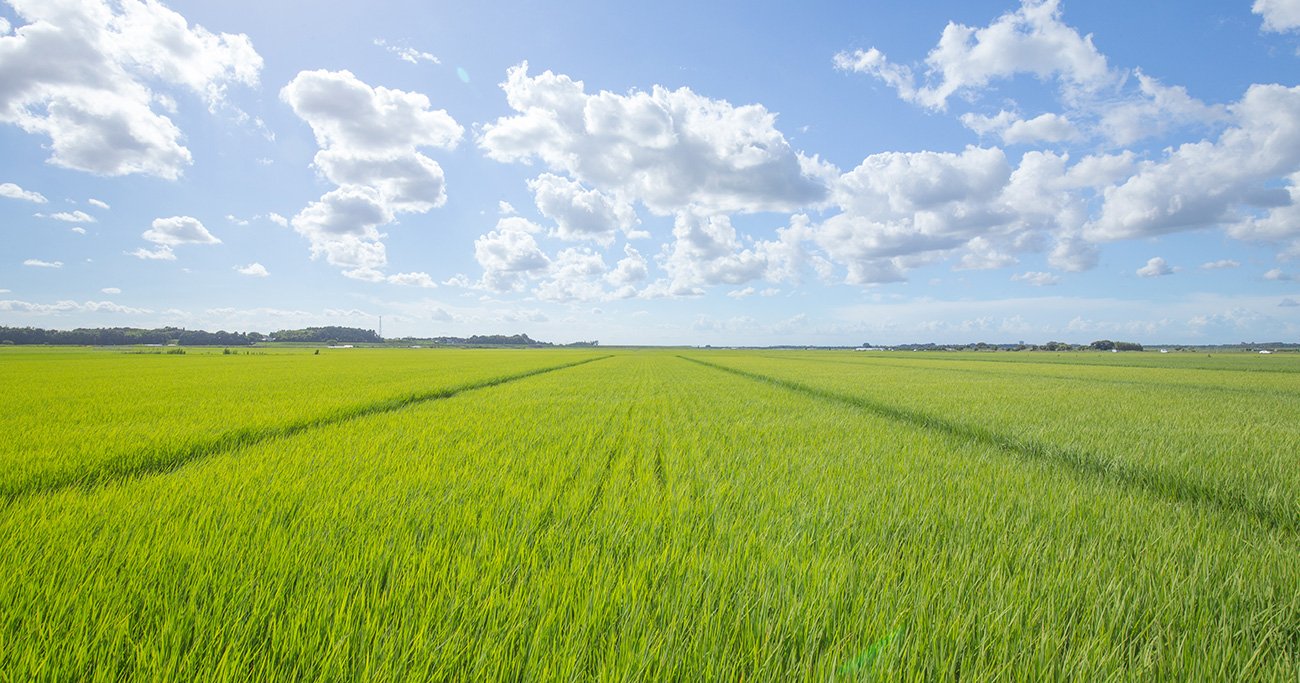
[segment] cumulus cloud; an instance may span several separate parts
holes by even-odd
[[[413,64],[418,64],[422,61],[437,65],[441,63],[440,59],[431,53],[420,51],[410,47],[404,46],[391,45],[385,39],[374,39],[374,45],[381,47],[401,60]]]
[[[22,200],[37,203],[46,203],[47,199],[42,194],[32,191],[27,191],[13,183],[2,183],[0,186],[0,197]]]
[[[269,273],[263,265],[257,262],[254,262],[244,266],[235,266],[234,270],[240,274],[253,277],[265,278],[269,276]]]
[[[553,235],[565,240],[590,240],[606,246],[613,243],[617,231],[631,233],[639,221],[631,205],[593,189],[586,189],[579,183],[546,172],[527,182],[533,192],[536,206],[542,215],[555,221],[557,227]]]
[[[1296,279],[1295,275],[1283,271],[1279,268],[1275,268],[1266,272],[1263,276],[1264,280],[1275,281],[1292,281]]]
[[[9,0],[20,22],[12,34],[0,36],[0,70],[10,76],[0,83],[0,121],[16,125],[28,133],[49,137],[52,164],[102,175],[114,176],[139,173],[175,179],[191,161],[191,153],[182,143],[182,133],[169,117],[154,110],[155,105],[167,110],[174,100],[164,92],[154,92],[153,85],[182,87],[208,102],[209,109],[223,105],[230,85],[256,86],[263,63],[246,35],[215,34],[152,0],[53,2],[46,0]]]
[[[302,71],[281,90],[280,96],[312,129],[320,149],[314,160],[315,169],[338,187],[303,209],[289,223],[309,241],[313,258],[323,257],[332,265],[343,268],[346,276],[369,281],[385,281],[381,271],[388,263],[380,227],[394,221],[398,213],[424,213],[446,202],[444,174],[438,163],[417,150],[423,147],[454,149],[464,130],[444,110],[433,110],[427,95],[367,85],[348,71]]]
[[[1248,215],[1237,222],[1229,226],[1228,233],[1233,237],[1247,241],[1288,245],[1287,256],[1300,256],[1300,171],[1289,175],[1287,179],[1287,187],[1280,192],[1269,189],[1263,192],[1273,193],[1272,206],[1259,213]],[[1300,166],[1300,155],[1297,155],[1296,165]]]
[[[34,259],[26,259],[23,263],[24,266],[32,267],[57,269],[62,268],[64,264],[60,261],[46,261],[32,258]]]
[[[894,88],[902,99],[935,110],[946,110],[954,98],[976,105],[995,82],[1029,74],[1058,87],[1057,98],[1068,113],[1046,112],[1027,118],[1003,108],[995,114],[965,113],[960,120],[979,135],[998,134],[1005,144],[1057,143],[1098,136],[1120,146],[1162,134],[1177,126],[1214,124],[1224,118],[1224,108],[1205,104],[1190,96],[1184,88],[1164,85],[1139,70],[1113,69],[1091,40],[1063,21],[1059,0],[1022,0],[1021,7],[980,28],[950,22],[925,60],[919,76],[912,67],[891,62],[876,48],[839,53],[833,60],[837,69],[871,75]]]
[[[586,301],[604,298],[605,294],[602,279],[606,272],[607,268],[602,256],[586,247],[571,247],[558,252],[547,270],[547,278],[536,288],[536,294],[539,299],[553,301]]]
[[[1292,31],[1300,29],[1300,0],[1256,0],[1252,6],[1252,12],[1263,17],[1263,28],[1268,31],[1279,32]]]
[[[109,204],[101,200],[95,198],[91,198],[86,201],[91,205],[104,210],[110,210],[111,208]]]
[[[1300,169],[1300,86],[1289,88],[1278,85],[1252,85],[1241,100],[1229,108],[1234,123],[1215,140],[1183,144],[1171,150],[1163,159],[1139,163],[1137,173],[1118,186],[1106,189],[1100,215],[1086,227],[1085,234],[1095,241],[1137,238],[1229,222],[1240,206],[1259,208],[1288,208],[1292,201],[1286,190],[1268,187],[1271,181]],[[1248,236],[1271,231],[1268,220],[1245,222],[1238,230],[1238,236]],[[1296,228],[1282,228],[1281,232],[1295,235]]]
[[[1199,268],[1206,270],[1230,269],[1239,267],[1240,263],[1238,261],[1231,259],[1223,259],[1204,263]]]
[[[1059,175],[1052,188],[1035,187],[1028,191],[1001,149],[969,147],[959,154],[946,152],[884,153],[869,156],[858,167],[842,175],[835,186],[834,202],[844,210],[808,231],[807,237],[835,263],[847,269],[846,282],[860,284],[892,282],[904,279],[906,270],[951,254],[961,254],[961,268],[994,268],[1012,265],[1017,259],[1009,252],[1026,247],[1024,233],[1031,227],[1056,227],[1060,215],[1068,215],[1059,201],[1046,201],[1042,193],[1067,191],[1063,160],[1054,171]]]
[[[1136,274],[1141,277],[1147,278],[1164,276],[1169,275],[1175,272],[1176,268],[1169,266],[1164,258],[1160,257],[1153,257],[1142,267],[1136,270]]]
[[[624,245],[624,255],[605,276],[605,280],[615,288],[614,297],[621,298],[627,298],[636,294],[638,286],[648,278],[649,270],[649,264],[645,257],[636,249],[629,245]]]
[[[1059,277],[1054,274],[1048,272],[1034,271],[1028,271],[1023,273],[1011,276],[1012,281],[1024,282],[1031,285],[1040,287],[1045,286],[1051,286],[1059,283]]]
[[[175,254],[170,246],[160,245],[152,250],[142,247],[130,252],[125,252],[129,255],[144,260],[176,260]]]
[[[738,106],[701,96],[686,88],[670,90],[656,85],[650,92],[587,94],[583,82],[548,71],[529,77],[527,62],[511,68],[501,86],[514,113],[484,127],[477,141],[490,158],[505,162],[541,161],[548,169],[624,203],[640,202],[657,215],[667,215],[689,208],[706,213],[785,211],[820,202],[827,194],[824,163],[796,152],[775,126],[776,115],[757,104]]]
[[[967,113],[960,117],[961,122],[968,128],[980,135],[996,134],[1007,144],[1059,143],[1077,138],[1081,135],[1073,123],[1066,117],[1055,113],[1045,113],[1029,120],[1020,119],[1016,114],[1003,109],[997,115],[989,116]]]
[[[273,223],[281,227],[289,227],[289,222],[287,218],[280,214],[272,212],[265,217]]]
[[[436,288],[437,284],[428,273],[422,272],[409,272],[405,273],[398,273],[387,276],[386,281],[393,284],[425,288]]]
[[[46,218],[63,222],[86,223],[93,223],[97,221],[94,217],[80,210],[76,210],[71,212],[59,212],[52,214],[36,214],[37,217]]]
[[[1076,30],[1062,22],[1059,0],[1024,0],[1019,10],[1003,15],[986,27],[976,28],[952,22],[944,30],[938,44],[927,56],[922,80],[933,85],[918,85],[916,76],[910,67],[893,64],[876,48],[839,53],[833,61],[838,69],[871,74],[895,88],[903,99],[937,110],[946,109],[949,98],[969,91],[982,89],[993,81],[1021,74],[1032,74],[1043,79],[1059,79],[1070,88],[1087,91],[1097,89],[1114,80],[1105,58],[1095,47],[1090,36],[1081,36]]]
[[[198,219],[187,216],[174,216],[165,218],[158,218],[153,221],[150,228],[141,235],[144,239],[158,245],[172,247],[183,244],[218,244],[222,241],[211,234]]]
[[[683,212],[675,217],[673,232],[674,241],[666,249],[660,263],[669,276],[669,293],[676,295],[690,295],[703,293],[702,286],[721,284],[741,284],[762,276],[767,268],[766,259],[753,249],[743,247],[729,217],[725,215],[701,215]]]
[[[137,308],[124,306],[108,301],[91,301],[79,302],[68,300],[64,300],[49,304],[36,303],[16,300],[0,300],[0,311],[43,315],[78,312],[128,314],[148,314],[154,312],[149,309]]]
[[[539,226],[523,218],[511,216],[499,219],[495,229],[475,240],[475,258],[484,271],[482,285],[494,291],[519,290],[529,276],[536,276],[545,272],[550,266],[550,259],[542,252],[532,234],[542,231]]]
[[[1139,70],[1134,71],[1138,85],[1137,94],[1117,102],[1108,102],[1096,112],[1098,131],[1116,145],[1129,145],[1146,138],[1161,134],[1172,128],[1186,125],[1214,123],[1226,120],[1229,114],[1222,105],[1208,105],[1193,97],[1181,86],[1167,86]]]

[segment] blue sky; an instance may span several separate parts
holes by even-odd
[[[0,324],[50,327],[164,325],[262,331],[325,324],[383,327],[387,337],[526,332],[544,340],[663,344],[828,344],[1125,339],[1151,343],[1295,340],[1300,324],[1300,0],[1133,3],[1113,1],[778,3],[377,3],[143,2],[136,0],[0,0]]]

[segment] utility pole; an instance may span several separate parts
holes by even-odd
[[[382,322],[382,315],[379,315],[378,337],[383,341]]]

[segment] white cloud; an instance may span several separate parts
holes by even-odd
[[[234,270],[240,274],[248,276],[261,278],[268,277],[269,273],[263,265],[257,262],[254,262],[244,266],[235,266]]]
[[[384,203],[378,192],[370,188],[346,185],[327,193],[319,200],[311,203],[292,219],[293,229],[310,239],[312,258],[324,256],[329,264],[347,269],[376,271],[387,263],[386,250],[378,226],[391,222],[395,215]]]
[[[542,161],[549,169],[625,203],[641,202],[655,214],[666,215],[690,208],[707,213],[784,211],[820,202],[826,195],[826,164],[796,152],[775,126],[776,116],[759,105],[736,106],[697,95],[686,87],[671,91],[658,85],[648,92],[586,94],[583,83],[548,71],[530,78],[526,62],[510,69],[502,86],[514,114],[484,126],[478,142],[490,158],[505,162]]]
[[[62,268],[64,264],[60,261],[46,261],[38,259],[27,259],[23,262],[23,266],[55,269]]]
[[[406,273],[398,273],[387,276],[386,281],[393,284],[425,288],[436,288],[437,284],[428,273],[422,272],[410,272]]]
[[[1291,31],[1300,29],[1300,0],[1255,0],[1251,11],[1263,17],[1263,28],[1268,31],[1279,32]]]
[[[807,236],[834,262],[847,268],[846,282],[860,284],[901,281],[907,269],[962,249],[965,268],[1003,267],[1016,261],[1007,251],[1021,242],[1017,234],[1025,229],[1021,214],[1037,211],[1058,212],[1055,202],[1041,207],[1015,207],[1014,202],[1027,203],[1026,199],[1005,195],[1019,186],[1012,169],[1001,149],[969,147],[960,154],[929,152],[904,153],[892,152],[870,155],[857,168],[842,175],[835,187],[835,201],[844,211],[826,220]]]
[[[84,235],[88,233],[84,227],[76,226],[69,229],[73,232],[80,235]]]
[[[151,309],[136,308],[124,306],[108,301],[87,301],[79,303],[71,300],[64,300],[51,304],[45,304],[14,300],[0,300],[0,311],[46,315],[65,313],[87,312],[91,313],[144,314],[154,313]]]
[[[934,109],[945,109],[951,96],[985,88],[990,82],[1023,74],[1032,74],[1042,79],[1057,78],[1072,90],[1093,91],[1115,80],[1105,57],[1096,50],[1090,36],[1083,36],[1062,22],[1059,0],[1023,0],[1020,10],[1003,15],[986,27],[978,29],[956,23],[949,23],[936,46],[926,58],[923,82],[935,85],[919,85],[911,68],[890,63],[878,49],[839,53],[834,59],[836,68],[873,75],[897,90],[901,98]]]
[[[159,218],[152,221],[151,228],[147,230],[141,235],[144,239],[157,245],[172,247],[183,244],[218,244],[222,241],[211,234],[198,219],[187,216],[173,216],[166,218]]]
[[[598,300],[605,296],[602,279],[606,272],[606,265],[601,255],[585,247],[574,247],[561,250],[552,261],[547,271],[547,277],[536,289],[536,294],[539,299],[553,301],[581,301]]]
[[[42,194],[32,191],[27,191],[13,183],[2,183],[0,186],[0,197],[22,200],[37,203],[46,203],[47,199]]]
[[[418,147],[454,148],[464,131],[444,110],[432,110],[429,99],[423,94],[366,85],[348,71],[302,71],[281,90],[280,96],[312,129],[320,149],[313,162],[317,170],[338,187],[303,209],[290,221],[295,230],[310,241],[313,258],[324,256],[329,263],[346,269],[345,276],[375,282],[386,279],[380,270],[387,265],[386,251],[379,228],[395,220],[397,212],[423,213],[446,203],[444,173],[437,163],[418,151]]]
[[[1165,276],[1174,273],[1177,269],[1168,265],[1165,259],[1161,257],[1154,257],[1149,259],[1145,266],[1137,269],[1136,274],[1141,277],[1147,278]]]
[[[1300,169],[1300,87],[1288,88],[1277,85],[1252,85],[1240,102],[1229,107],[1234,125],[1222,133],[1217,140],[1186,143],[1170,151],[1163,160],[1140,163],[1137,173],[1120,185],[1106,189],[1100,215],[1085,228],[1085,235],[1094,242],[1143,237],[1231,222],[1238,207],[1284,207],[1291,203],[1286,191],[1267,187],[1270,181]],[[1254,229],[1243,228],[1245,235]]]
[[[675,217],[673,232],[674,240],[666,249],[660,263],[670,278],[669,293],[675,295],[689,295],[702,293],[701,286],[720,284],[741,284],[763,276],[767,268],[767,260],[753,249],[743,247],[729,217],[725,215],[706,216],[684,212]]]
[[[1080,137],[1080,133],[1071,121],[1064,116],[1053,113],[1045,113],[1029,120],[1021,119],[1011,112],[1003,110],[994,116],[983,116],[968,112],[960,117],[963,124],[980,135],[997,134],[1007,144],[1060,143]]]
[[[502,200],[498,202],[498,215],[505,216],[515,215],[517,212],[514,206],[506,201]]]
[[[1288,256],[1300,256],[1300,171],[1289,175],[1286,189],[1277,193],[1272,206],[1260,214],[1248,215],[1237,223],[1229,226],[1228,234],[1235,238],[1253,242],[1275,243],[1289,243]]]
[[[1121,102],[1107,102],[1096,111],[1098,129],[1104,136],[1117,145],[1129,145],[1150,137],[1161,134],[1173,127],[1192,124],[1205,124],[1223,121],[1228,117],[1227,109],[1219,105],[1208,105],[1190,96],[1185,88],[1180,86],[1166,86],[1137,69],[1135,75],[1138,82],[1138,93]]]
[[[613,243],[617,230],[629,234],[639,222],[632,206],[598,191],[583,188],[581,184],[549,173],[545,173],[527,182],[533,192],[536,205],[542,215],[555,221],[557,226],[552,235],[565,240],[590,240],[606,246]]]
[[[727,292],[728,297],[736,299],[742,299],[753,295],[757,292],[751,285],[743,288]]]
[[[1263,276],[1264,280],[1275,281],[1294,281],[1296,278],[1293,274],[1285,272],[1278,268],[1274,268],[1266,272]]]
[[[46,218],[63,222],[86,223],[93,223],[98,221],[93,217],[80,210],[76,210],[71,212],[58,212],[50,215],[42,214],[36,214],[37,217]]]
[[[143,260],[177,260],[171,246],[161,245],[152,250],[141,247],[131,252],[126,252],[127,254]]]
[[[103,294],[115,295],[120,294],[122,290],[116,287],[107,287],[100,290]]]
[[[532,234],[540,231],[540,227],[520,217],[505,217],[499,219],[495,229],[475,240],[475,258],[484,271],[482,285],[496,291],[507,291],[521,289],[526,277],[541,275],[550,267],[550,259],[541,251]]]
[[[1223,259],[1204,263],[1199,267],[1202,269],[1207,270],[1230,269],[1239,267],[1241,265],[1238,261],[1231,259]]]
[[[1294,307],[1300,307],[1300,302],[1295,299],[1291,298],[1284,298],[1278,303],[1278,307],[1283,307],[1287,308]]]
[[[624,245],[624,257],[617,262],[612,270],[604,276],[606,281],[616,288],[616,297],[627,297],[635,294],[636,286],[647,279],[649,266],[648,262],[641,253],[630,245]]]
[[[245,226],[249,225],[249,221],[246,219],[242,219],[237,217],[232,214],[227,214],[225,217],[228,222],[240,226]]]
[[[273,223],[281,227],[289,227],[289,222],[287,218],[275,212],[271,212],[265,217]]]
[[[1028,284],[1039,287],[1055,285],[1059,283],[1059,277],[1054,274],[1048,272],[1034,271],[1029,271],[1011,276],[1012,281],[1026,282]]]
[[[50,139],[50,164],[110,176],[140,173],[175,179],[191,161],[191,153],[181,144],[182,133],[168,117],[152,110],[154,103],[169,97],[150,88],[157,85],[180,86],[203,98],[212,109],[223,105],[229,85],[255,86],[263,63],[246,35],[215,34],[198,25],[191,27],[184,17],[156,2],[140,0],[65,2],[44,0],[10,0],[9,4],[26,24],[1,39],[0,71],[11,76],[0,83],[0,120]]]
[[[439,58],[432,54],[414,49],[410,47],[391,45],[382,39],[374,39],[374,45],[385,48],[390,53],[396,56],[401,60],[413,64],[418,64],[422,61],[428,62],[434,64],[441,64]]]
[[[1215,124],[1225,118],[1225,108],[1205,104],[1190,96],[1183,87],[1167,86],[1137,70],[1112,69],[1088,37],[1062,22],[1059,0],[1022,0],[1020,10],[1001,16],[986,27],[978,29],[951,22],[925,60],[920,85],[912,67],[892,63],[877,49],[838,53],[833,61],[838,69],[869,74],[896,89],[900,98],[936,110],[945,110],[955,97],[972,105],[995,91],[994,82],[1026,74],[1057,86],[1057,98],[1068,113],[1046,112],[1027,118],[1002,108],[995,116],[970,112],[961,116],[962,123],[981,135],[998,134],[1006,144],[1060,143],[1100,136],[1119,146],[1163,134],[1173,127]],[[1007,100],[999,96],[1001,107]]]
[[[105,210],[110,210],[111,208],[109,204],[101,200],[95,198],[91,198],[87,200],[89,204],[98,208]]]

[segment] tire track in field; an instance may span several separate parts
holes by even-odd
[[[1026,460],[1051,462],[1067,466],[1076,472],[1116,485],[1141,491],[1169,501],[1205,506],[1227,513],[1247,516],[1269,527],[1293,534],[1300,533],[1300,507],[1288,507],[1286,502],[1275,503],[1254,498],[1239,491],[1216,488],[1158,471],[1118,462],[1090,452],[1004,434],[978,426],[947,420],[939,416],[902,408],[866,398],[838,393],[790,380],[766,375],[679,355],[682,360],[826,401],[861,409],[893,421],[991,446]]]
[[[1300,393],[1274,388],[1261,389],[1190,383],[1164,382],[1160,380],[1144,381],[1078,376],[1011,372],[1003,370],[979,370],[968,368],[949,368],[894,362],[882,362],[872,358],[861,361],[819,358],[761,355],[762,359],[809,362],[852,366],[860,368],[887,367],[945,373],[961,373],[987,377],[1007,377],[1019,379],[1055,379],[1078,382],[1152,388],[1189,389],[1214,393],[1225,393],[1252,396],[1260,398],[1278,398],[1293,399],[1300,398]],[[978,362],[1007,364],[1004,362],[979,358]],[[1108,367],[1099,365],[1081,365],[1074,367]],[[945,359],[924,359],[924,361],[936,361]],[[1123,366],[1136,369],[1141,366]],[[1064,363],[1041,363],[1060,365]]]
[[[448,399],[469,392],[493,387],[610,358],[605,355],[552,366],[548,366],[425,392],[418,392],[366,404],[344,408],[327,414],[283,425],[252,429],[241,429],[223,433],[215,437],[177,448],[145,452],[123,464],[110,462],[87,472],[53,473],[44,477],[37,477],[0,489],[0,510],[20,499],[75,488],[87,489],[96,485],[143,476],[166,474],[188,463],[213,457],[245,447],[296,435],[307,431],[343,423],[369,416],[392,412],[426,402]]]

